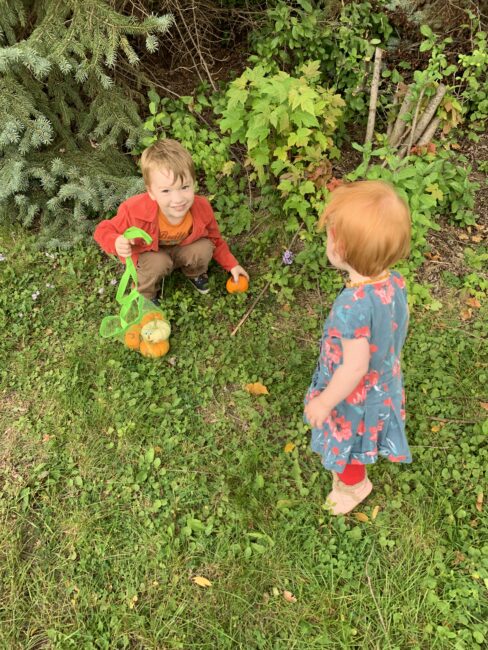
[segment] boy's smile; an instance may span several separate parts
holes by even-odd
[[[193,204],[194,200],[194,187],[192,178],[189,173],[183,180],[176,179],[173,171],[162,168],[158,169],[153,169],[150,173],[150,183],[146,187],[148,193],[151,199],[157,202],[158,206],[169,222],[173,225],[179,225],[183,220],[186,214]]]

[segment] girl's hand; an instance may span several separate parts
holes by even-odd
[[[237,265],[231,269],[230,272],[233,278],[235,283],[237,283],[239,279],[239,276],[242,275],[248,280],[249,280],[249,275],[242,266],[238,265]]]
[[[132,252],[132,246],[135,242],[134,238],[129,240],[122,235],[119,235],[115,241],[115,250],[119,257],[124,258],[131,256]]]
[[[312,428],[317,428],[321,427],[329,416],[332,409],[324,404],[319,394],[318,396],[312,399],[305,407],[304,411],[307,419]]]

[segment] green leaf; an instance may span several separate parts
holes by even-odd
[[[425,24],[420,27],[420,31],[422,35],[426,37],[430,37],[434,35],[433,34],[432,29],[427,25]]]
[[[425,191],[431,193],[432,197],[440,201],[444,198],[444,194],[443,193],[439,187],[438,184],[434,183],[429,185],[425,188]]]

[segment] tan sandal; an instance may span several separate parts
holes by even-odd
[[[365,500],[372,490],[373,486],[366,474],[364,479],[359,483],[352,485],[347,485],[343,483],[335,472],[332,472],[333,478],[333,488],[327,497],[327,501],[331,514],[336,515],[346,514],[353,510],[358,504]]]

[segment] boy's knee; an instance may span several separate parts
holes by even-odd
[[[186,263],[206,262],[210,261],[213,255],[214,248],[214,244],[208,239],[203,238],[196,241],[193,245],[188,247],[187,258]]]
[[[174,265],[173,261],[169,255],[156,252],[151,252],[140,256],[137,271],[140,276],[159,279],[168,275],[172,272]]]
[[[158,277],[164,277],[168,275],[173,271],[174,265],[173,260],[168,256],[164,256],[166,257],[162,257],[158,260],[158,264],[156,269]]]

